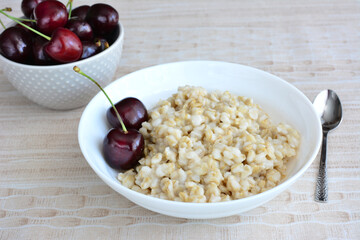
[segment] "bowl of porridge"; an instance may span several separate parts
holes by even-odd
[[[134,168],[126,171],[114,170],[106,164],[102,151],[102,141],[110,128],[106,119],[106,110],[110,107],[106,98],[101,92],[93,98],[84,111],[79,124],[78,135],[80,148],[86,160],[100,178],[113,189],[131,201],[147,209],[170,216],[186,218],[215,218],[233,215],[252,209],[272,199],[285,190],[303,174],[316,157],[321,141],[321,124],[311,103],[304,94],[287,82],[273,75],[250,67],[232,63],[209,61],[187,61],[160,65],[143,69],[125,76],[112,83],[105,89],[114,103],[126,97],[136,97],[144,103],[149,113],[149,120],[143,123],[140,131],[145,139],[144,156]]]

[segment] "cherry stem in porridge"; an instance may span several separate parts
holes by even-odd
[[[90,80],[100,88],[100,89],[105,95],[109,101],[114,110],[119,121],[125,134],[129,133],[128,132],[123,122],[121,117],[111,100],[107,94],[104,90],[98,83],[98,82],[93,79],[89,76],[80,70],[80,68],[76,66],[74,66],[73,69],[74,71],[83,76],[89,79]]]

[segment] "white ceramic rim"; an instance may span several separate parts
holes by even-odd
[[[135,191],[125,187],[118,181],[118,185],[124,192],[140,198],[152,198],[152,201],[158,204],[169,204],[175,207],[203,207],[207,207],[232,204],[236,204],[237,202],[248,201],[258,198],[264,195],[269,195],[273,194],[278,195],[275,193],[286,185],[291,184],[304,173],[313,162],[317,155],[320,148],[322,135],[322,130],[320,118],[316,118],[316,123],[318,131],[317,135],[315,151],[312,154],[309,161],[294,175],[278,185],[264,192],[251,196],[240,199],[222,202],[208,203],[198,203],[174,201],[157,198],[150,195],[146,195]],[[152,68],[156,68],[162,66],[175,64],[188,63],[192,62],[197,63],[201,62],[208,63],[232,64],[247,68],[252,71],[268,75],[275,81],[280,81],[281,83],[294,90],[315,115],[317,114],[310,100],[299,90],[294,86],[286,81],[274,75],[259,69],[241,64],[220,61],[198,60],[191,61],[183,61],[168,63],[147,67],[128,74],[114,81],[105,88],[105,90],[112,87],[116,81],[120,81],[124,78],[141,71],[146,71]],[[107,183],[113,182],[113,179],[99,171],[95,170],[97,169],[92,163],[87,160],[90,157],[85,150],[85,143],[81,141],[80,133],[82,122],[85,121],[83,117],[87,111],[89,111],[91,103],[96,96],[104,94],[100,91],[87,105],[83,112],[79,123],[78,134],[78,139],[80,148],[86,160],[91,167],[100,178]],[[113,188],[111,185],[108,185]]]
[[[118,22],[119,26],[119,35],[112,45],[110,45],[110,47],[99,53],[91,57],[81,60],[73,62],[61,64],[51,65],[33,65],[20,63],[12,61],[6,58],[0,54],[0,60],[9,63],[9,64],[18,65],[19,67],[33,69],[51,69],[49,70],[56,68],[65,67],[65,68],[70,66],[73,67],[75,63],[76,64],[86,64],[86,62],[95,60],[103,55],[112,50],[113,46],[120,44],[121,42],[124,38],[124,28],[120,21]],[[8,26],[6,27],[11,26],[16,24],[13,21],[6,25]]]

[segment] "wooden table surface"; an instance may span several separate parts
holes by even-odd
[[[248,65],[270,72],[293,84],[312,100],[320,90],[330,88],[337,92],[342,101],[344,119],[340,127],[328,136],[329,203],[314,203],[314,190],[319,161],[319,156],[301,178],[285,192],[264,205],[242,214],[224,218],[208,220],[188,220],[169,217],[149,211],[134,204],[112,190],[94,173],[82,155],[77,140],[77,128],[83,108],[69,111],[56,111],[42,108],[26,99],[6,80],[4,73],[0,71],[0,239],[216,239],[360,239],[360,62],[360,2],[347,0],[340,1],[324,0],[289,1],[281,0],[227,1],[197,0],[167,1],[163,0],[103,1],[116,7],[126,31],[123,56],[114,79],[144,67],[170,62],[196,59],[225,61]],[[13,15],[20,16],[20,0],[0,0],[0,7],[13,7]],[[92,4],[98,1],[79,1],[73,5]],[[4,23],[10,22],[2,16]]]

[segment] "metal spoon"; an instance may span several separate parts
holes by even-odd
[[[326,161],[327,145],[327,136],[328,132],[334,129],[341,123],[342,119],[342,108],[340,100],[336,93],[333,91],[328,89],[320,92],[315,99],[313,104],[321,120],[323,132],[323,137],[320,162],[318,177],[317,180],[315,197],[315,201],[322,202],[327,202],[328,198],[327,177],[327,165]]]

